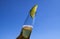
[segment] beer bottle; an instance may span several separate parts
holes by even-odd
[[[16,38],[19,39],[30,39],[30,36],[32,31],[32,27],[34,23],[35,20],[34,20],[36,12],[38,6],[36,5],[34,5],[30,11],[30,12],[27,17],[24,23],[23,27],[21,31],[21,34]]]

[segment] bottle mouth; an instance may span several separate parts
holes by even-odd
[[[23,29],[28,30],[32,30],[33,26],[31,25],[23,25]]]

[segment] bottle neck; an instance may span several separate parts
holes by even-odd
[[[29,39],[31,34],[31,31],[29,30],[22,29],[22,33],[21,33],[24,39],[25,37],[25,39],[28,38]]]
[[[22,29],[21,33],[18,37],[17,39],[30,39],[31,31],[30,30],[26,30]]]

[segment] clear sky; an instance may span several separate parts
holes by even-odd
[[[36,19],[34,20],[36,20],[34,25],[32,33],[30,38],[33,39],[60,39],[60,0],[0,0],[0,39],[16,39],[16,38],[19,34],[23,25],[26,18],[29,12],[29,11],[33,5],[34,6],[36,4],[38,4],[38,8],[36,16]]]

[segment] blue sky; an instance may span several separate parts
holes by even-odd
[[[0,0],[0,39],[16,39],[16,38],[19,34],[23,25],[26,18],[29,12],[29,11],[32,7],[33,6],[36,4],[38,4],[38,8],[36,16],[36,19],[34,20],[36,20],[34,25],[32,33],[30,38],[33,39],[60,39],[60,0]]]

